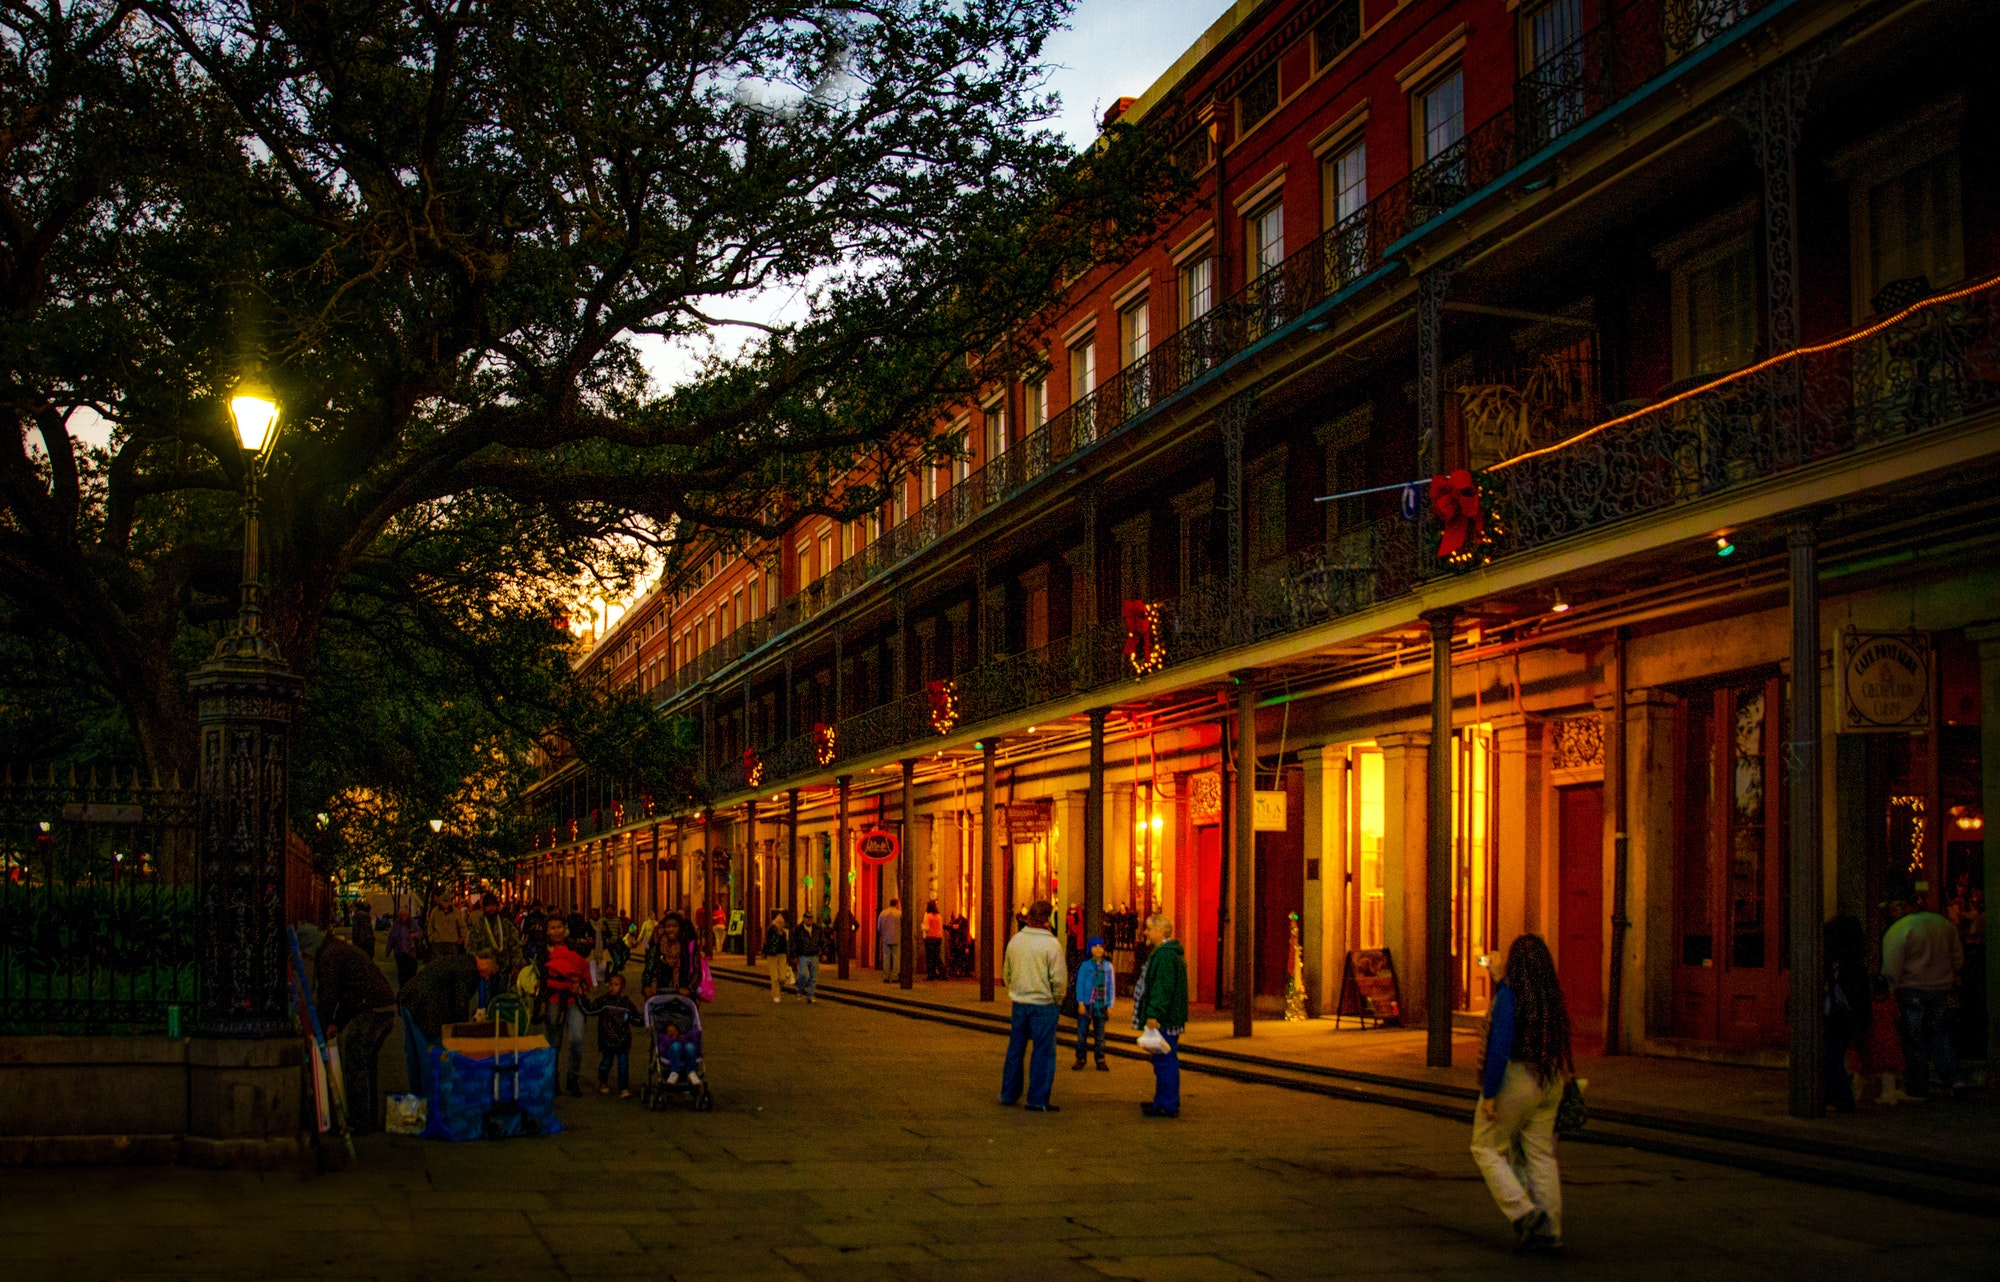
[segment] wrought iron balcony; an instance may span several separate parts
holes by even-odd
[[[1774,0],[1634,0],[1541,60],[1518,78],[1512,102],[1438,156],[1149,351],[827,574],[678,670],[671,684],[676,694],[707,680],[766,642],[824,613],[898,564],[924,553],[973,521],[1220,369],[1227,361],[1280,332],[1382,266],[1387,250],[1467,198],[1478,194],[1523,162],[1625,99],[1673,64],[1764,8]]]

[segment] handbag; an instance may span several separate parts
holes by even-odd
[[[715,987],[708,961],[704,957],[700,962],[700,980],[695,994],[698,1001],[705,1003],[712,1002],[715,998]]]
[[[1566,1080],[1556,1114],[1555,1133],[1560,1136],[1579,1132],[1587,1126],[1588,1112],[1583,1087],[1586,1083],[1572,1076]]]

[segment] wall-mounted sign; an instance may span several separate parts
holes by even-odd
[[[1029,844],[1047,837],[1051,826],[1053,802],[1050,798],[1010,802],[1004,809],[1006,827],[1010,844],[1021,845]]]
[[[1907,732],[1931,727],[1932,654],[1928,635],[1920,632],[1868,633],[1849,631],[1842,638],[1838,699],[1838,731],[1845,733],[1872,732]]]
[[[1253,793],[1253,832],[1282,832],[1287,830],[1287,793],[1283,790],[1259,791]]]
[[[896,833],[887,829],[876,828],[864,830],[857,835],[855,848],[857,857],[864,863],[874,865],[884,864],[895,859],[900,852],[900,842]]]
[[[1219,822],[1222,805],[1222,791],[1220,774],[1214,770],[1188,775],[1190,820],[1197,824],[1211,824]]]

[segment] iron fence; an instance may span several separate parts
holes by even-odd
[[[0,1029],[11,1033],[145,1031],[167,1026],[169,1007],[182,1007],[192,1017],[197,991],[195,935],[197,880],[195,790],[118,770],[63,777],[31,769],[0,776]]]

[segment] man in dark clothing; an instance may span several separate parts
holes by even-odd
[[[374,919],[369,900],[360,900],[354,905],[350,921],[350,930],[353,946],[372,961],[374,954]]]
[[[350,1128],[356,1134],[368,1134],[380,1128],[380,1116],[376,1069],[381,1047],[393,1024],[397,997],[380,968],[356,946],[307,924],[297,928],[301,951],[314,961],[314,1002],[326,1037],[339,1047]]]
[[[789,951],[796,978],[796,988],[809,1005],[815,1002],[817,972],[820,959],[821,940],[819,926],[811,912],[801,912],[797,925],[790,930]]]
[[[538,963],[544,958],[546,946],[545,927],[549,914],[544,911],[541,901],[537,900],[532,903],[521,919],[521,933],[527,960]]]
[[[498,974],[498,965],[490,955],[455,953],[442,955],[420,968],[398,995],[404,1033],[407,1076],[411,1093],[429,1095],[429,1081],[425,1070],[427,1049],[441,1041],[444,1025],[468,1019],[482,979]]]

